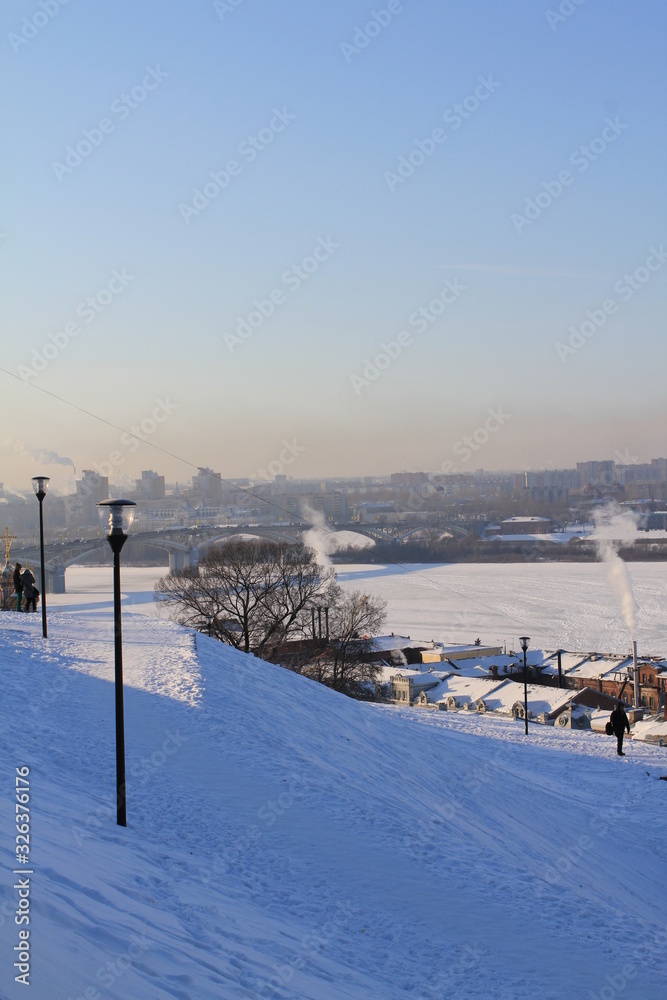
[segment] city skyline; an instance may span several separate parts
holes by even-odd
[[[663,118],[665,11],[646,2],[531,9],[522,4],[439,5],[435,0],[276,6],[257,0],[229,3],[91,6],[9,0],[0,11],[8,91],[5,199],[0,224],[7,337],[1,373],[6,410],[14,415],[0,434],[3,482],[15,489],[42,472],[61,493],[73,482],[72,467],[97,469],[119,484],[155,467],[171,481],[186,482],[199,467],[219,468],[225,478],[250,478],[288,453],[283,473],[301,479],[388,475],[393,471],[458,472],[568,468],[595,458],[644,462],[667,453],[663,373],[667,359],[661,322],[667,271],[662,204],[665,143]]]
[[[403,479],[405,484],[427,480],[440,481],[463,479],[507,478],[529,476],[554,480],[560,476],[563,485],[580,486],[597,483],[604,487],[614,484],[663,482],[667,475],[667,458],[653,455],[647,462],[640,462],[632,455],[619,453],[611,458],[598,458],[576,463],[572,466],[492,469],[481,466],[459,471],[455,469],[423,469],[419,470],[395,469],[379,474],[314,476],[290,475],[290,464],[276,459],[264,469],[257,469],[253,476],[231,476],[208,465],[198,466],[187,478],[171,479],[158,469],[142,469],[134,475],[128,467],[124,476],[114,479],[113,472],[115,467],[110,464],[92,469],[77,469],[69,458],[53,455],[50,462],[72,470],[60,478],[49,478],[48,492],[60,496],[74,495],[78,484],[93,476],[108,482],[110,495],[123,490],[134,496],[153,479],[161,480],[163,492],[177,490],[185,494],[193,490],[197,492],[197,482],[209,478],[218,481],[222,487],[244,490],[244,484],[255,486],[327,483],[351,484],[359,483],[368,485],[375,482],[396,485]],[[19,483],[0,483],[0,491],[16,497],[32,497],[32,487],[21,490]],[[291,454],[289,443],[285,441],[282,457]]]

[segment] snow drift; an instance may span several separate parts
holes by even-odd
[[[581,996],[662,997],[667,922],[663,885],[667,852],[664,831],[666,752],[630,742],[625,760],[604,737],[532,726],[528,740],[513,722],[361,704],[170,623],[130,613],[124,616],[125,705],[128,827],[115,826],[113,632],[110,608],[84,614],[52,614],[45,642],[38,616],[0,615],[2,800],[0,845],[4,872],[0,908],[1,996],[26,996],[11,967],[17,942],[14,780],[16,767],[30,767],[30,996],[35,1000],[271,998],[495,998],[499,1000],[557,1000],[576,987]]]

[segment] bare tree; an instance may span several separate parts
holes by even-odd
[[[173,616],[182,624],[204,631],[209,630],[223,641],[246,652],[268,657],[278,644],[293,636],[302,634],[308,613],[306,609],[330,588],[333,574],[325,572],[317,562],[314,551],[299,544],[280,544],[262,541],[231,541],[210,549],[196,569],[188,569],[162,578],[155,584],[155,599],[173,606]]]
[[[345,592],[335,583],[328,591],[329,609],[329,641],[324,647],[315,652],[311,660],[300,671],[338,691],[358,695],[366,684],[376,682],[381,666],[370,656],[373,648],[372,638],[383,629],[386,618],[386,601],[364,594],[360,591]]]

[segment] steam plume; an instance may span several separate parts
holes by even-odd
[[[636,616],[639,609],[635,599],[627,566],[618,553],[618,549],[621,543],[631,544],[637,536],[638,532],[636,516],[630,512],[621,511],[617,504],[612,502],[594,513],[595,527],[594,538],[599,558],[605,563],[610,588],[622,612],[625,623],[632,637],[636,630]]]
[[[326,530],[326,524],[324,516],[321,511],[317,511],[310,508],[304,508],[304,514],[313,525],[304,535],[303,540],[305,545],[311,548],[316,552],[319,564],[328,569],[332,565],[329,556],[336,548],[335,540],[332,534]]]
[[[36,461],[46,465],[61,465],[70,467],[76,472],[75,466],[71,458],[61,456],[55,451],[48,449],[38,449],[30,450],[26,449],[27,454]]]

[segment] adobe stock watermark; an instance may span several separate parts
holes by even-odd
[[[39,0],[38,8],[32,15],[23,17],[21,25],[20,33],[8,33],[7,38],[15,54],[34,37],[56,17],[62,7],[68,4],[71,0]]]
[[[592,816],[589,822],[589,828],[593,837],[586,834],[581,835],[576,842],[562,852],[548,865],[544,866],[540,874],[541,881],[533,887],[536,898],[543,899],[567,881],[567,877],[576,878],[576,871],[586,866],[586,858],[592,850],[597,849],[595,839],[602,839],[615,832],[627,817],[630,807],[624,803],[614,803],[601,812]]]
[[[558,341],[554,346],[560,360],[564,363],[579,350],[601,329],[605,326],[609,318],[617,314],[621,304],[629,302],[651,279],[653,275],[663,267],[667,261],[667,252],[661,244],[658,248],[651,247],[645,261],[632,272],[625,274],[613,284],[613,290],[618,298],[606,298],[599,308],[586,310],[585,319],[577,326],[572,324],[569,328],[570,335],[566,343]]]
[[[231,13],[244,3],[246,0],[213,0],[213,7],[221,21],[225,20],[226,15]]]
[[[644,924],[644,941],[638,945],[626,956],[628,960],[618,972],[605,976],[606,984],[599,992],[591,993],[591,1000],[614,1000],[621,995],[629,988],[639,972],[648,961],[654,961],[657,953],[662,954],[667,946],[667,927],[657,932],[653,931],[653,938],[649,939],[648,928]],[[630,996],[632,1000],[639,995],[635,990]],[[664,968],[659,971],[664,973]]]
[[[640,457],[630,453],[630,449],[626,448],[624,452],[619,449],[616,449],[613,456],[613,460],[617,466],[630,465],[635,465],[640,463]]]
[[[356,915],[356,910],[348,900],[344,903],[336,902],[337,914],[324,924],[315,932],[311,932],[302,938],[298,954],[288,962],[274,966],[274,973],[266,988],[262,989],[261,996],[284,995],[284,990],[290,987],[295,974],[306,966],[307,960],[313,958],[324,948],[330,946],[332,942],[343,930],[343,926],[349,924]]]
[[[53,160],[51,166],[58,181],[62,182],[65,176],[70,174],[93,154],[95,149],[100,147],[107,137],[115,132],[118,122],[123,121],[146,100],[151,92],[155,91],[169,75],[158,66],[154,68],[147,65],[145,74],[140,83],[136,85],[128,92],[124,92],[111,103],[110,112],[115,118],[104,117],[91,129],[83,129],[81,138],[74,144],[66,147],[63,161]]]
[[[298,802],[305,799],[310,789],[305,777],[291,773],[283,780],[287,786],[276,798],[267,800],[257,811],[257,819],[262,821],[263,826],[253,823],[246,826],[242,835],[234,837],[221,852],[216,852],[215,859],[202,876],[202,884],[207,887],[218,876],[226,873],[237,865],[240,860],[253,850],[261,850],[260,843],[267,829],[269,829]],[[245,687],[247,672],[239,671],[242,687]]]
[[[142,419],[138,424],[131,427],[129,431],[123,431],[120,436],[119,442],[124,450],[113,449],[105,460],[91,463],[91,469],[104,477],[110,478],[126,463],[127,453],[134,454],[157,430],[164,423],[180,408],[180,404],[173,403],[168,396],[166,399],[156,398],[151,413]],[[94,484],[87,485],[84,480],[76,495],[83,498],[89,495],[94,495]]]
[[[106,989],[110,989],[132,966],[134,961],[140,958],[154,944],[144,934],[140,936],[134,933],[130,937],[130,943],[125,954],[109,960],[98,968],[95,974],[96,981]],[[75,996],[70,995],[67,1000],[103,1000],[103,995],[95,986],[88,986],[82,993]]]
[[[470,461],[511,418],[511,414],[504,411],[503,404],[493,408],[489,407],[485,419],[469,434],[465,435],[454,443],[451,450],[453,455],[459,460],[459,464],[450,459],[444,459],[435,475],[444,475],[455,474],[460,471],[461,467]],[[409,497],[405,505],[413,511],[418,511],[422,509],[432,491],[432,487],[430,483],[421,486],[429,486],[430,490],[423,491],[419,486],[409,486]]]
[[[550,9],[545,12],[545,16],[552,31],[555,31],[560,24],[566,22],[587,0],[563,0],[555,11]]]
[[[396,188],[406,182],[448,139],[448,132],[440,127],[435,127],[425,139],[416,139],[413,147],[407,155],[400,155],[395,171],[385,171],[384,178],[391,192],[395,192]],[[456,131],[501,87],[500,83],[493,79],[492,73],[484,77],[479,75],[477,87],[460,102],[455,103],[444,112],[442,118],[452,133]]]
[[[48,335],[48,340],[40,350],[33,348],[31,354],[31,362],[27,365],[19,365],[16,370],[20,378],[29,380],[44,371],[53,360],[69,346],[72,341],[82,333],[82,325],[76,320],[69,320],[60,331]],[[92,295],[87,297],[76,306],[75,315],[87,326],[93,323],[127,287],[136,278],[123,267],[112,271],[109,279],[106,284]]]
[[[267,125],[260,129],[256,134],[247,136],[237,147],[237,154],[240,159],[230,159],[222,170],[209,172],[208,179],[202,186],[194,188],[191,203],[180,202],[178,208],[184,222],[190,225],[191,219],[199,216],[221,192],[229,188],[233,178],[240,176],[245,164],[250,164],[274,141],[275,137],[286,129],[290,123],[296,119],[296,115],[287,111],[287,107],[280,109],[274,107],[272,116]]]
[[[259,468],[254,474],[249,477],[252,482],[269,481],[279,475],[282,475],[288,467],[292,465],[298,456],[306,452],[306,448],[297,444],[296,438],[290,442],[285,440],[281,441],[283,446],[277,458],[269,462],[266,468]]]
[[[385,8],[371,10],[367,21],[362,25],[356,25],[352,42],[341,42],[339,47],[347,63],[351,63],[354,56],[358,55],[370,45],[372,41],[380,35],[391,23],[394,18],[403,12],[405,8],[401,0],[389,0]],[[412,0],[408,0],[411,4]]]
[[[495,409],[489,408],[485,420],[469,435],[465,435],[452,446],[452,453],[460,460],[461,464],[465,464],[485,446],[493,435],[497,433],[511,419],[511,414],[503,412],[503,407],[499,406]],[[451,474],[457,471],[457,465],[450,461],[443,461],[440,470],[441,474]]]
[[[414,343],[414,334],[407,330],[401,330],[393,341],[381,342],[380,351],[371,359],[366,357],[361,375],[353,374],[349,376],[351,384],[357,396],[379,378],[382,372],[388,369],[395,360]],[[453,304],[468,287],[456,279],[447,279],[437,296],[429,302],[427,306],[423,306],[411,313],[406,324],[417,334],[424,333],[445,311],[447,307]]]
[[[465,982],[470,980],[471,974],[481,966],[489,966],[489,951],[477,941],[471,944],[465,944],[460,952],[453,952],[450,960],[443,971],[437,971],[428,981],[423,984],[421,996],[425,1000],[443,1000],[443,998],[456,996],[459,990],[463,990]]]
[[[188,736],[181,734],[180,728],[174,733],[168,732],[160,747],[130,766],[128,773],[133,785],[139,787],[154,776],[166,764],[169,757],[177,753],[188,740]],[[92,832],[108,822],[115,821],[116,809],[109,806],[98,806],[95,810],[89,809],[81,824],[72,825],[71,832],[78,847],[82,846],[85,838],[93,836]]]
[[[541,188],[533,198],[526,198],[522,213],[511,213],[511,221],[517,233],[521,234],[526,227],[531,225],[556,201],[561,197],[566,189],[574,184],[576,177],[569,169],[563,169],[558,174],[556,179],[542,182]],[[585,145],[581,145],[571,153],[568,163],[581,174],[588,170],[592,163],[596,162],[629,126],[617,116],[613,119],[609,118],[605,119],[605,125],[600,134]]]
[[[223,332],[223,340],[229,352],[233,354],[236,349],[253,336],[275,312],[281,306],[288,302],[288,296],[282,287],[276,287],[263,299],[255,299],[252,304],[253,308],[247,314],[238,316],[235,332]],[[326,238],[319,237],[312,251],[299,263],[293,265],[284,271],[281,277],[281,284],[290,292],[295,292],[319,270],[322,264],[328,260],[340,246],[330,235]]]

